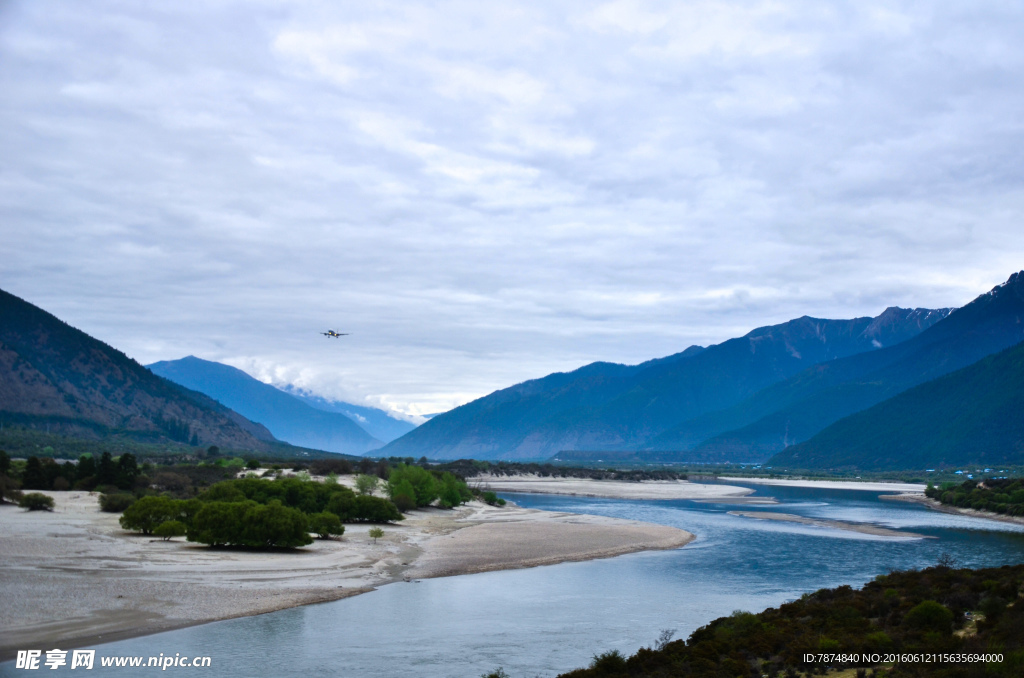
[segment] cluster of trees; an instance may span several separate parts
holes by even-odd
[[[164,496],[145,496],[126,508],[120,520],[122,527],[148,535],[162,536],[184,534],[189,540],[215,546],[278,547],[295,547],[311,543],[310,531],[323,538],[344,534],[344,522],[386,523],[404,518],[395,504],[386,498],[357,494],[350,489],[335,482],[322,483],[294,478],[282,478],[273,481],[253,478],[224,480],[214,484],[194,498],[180,499]]]
[[[896,572],[879,577],[858,591],[848,586],[820,590],[793,602],[755,614],[740,612],[718,619],[692,633],[688,640],[668,641],[663,637],[654,649],[645,648],[628,658],[615,651],[596,656],[590,667],[563,674],[560,678],[619,678],[649,676],[724,677],[813,675],[831,667],[860,667],[858,674],[900,677],[967,678],[1024,676],[1024,604],[1019,600],[1024,591],[1024,565],[979,570],[955,569],[944,565],[921,571]],[[907,653],[1002,653],[1004,661],[983,663],[899,662],[885,669],[865,663],[829,666],[804,662],[804,655],[821,653],[866,654]]]
[[[983,481],[968,480],[959,485],[955,483],[944,483],[938,487],[929,484],[925,491],[926,496],[952,506],[982,510],[1013,516],[1024,516],[1024,478],[1008,479],[990,479]]]
[[[127,453],[116,459],[108,452],[104,452],[98,461],[90,454],[82,455],[77,464],[72,462],[58,463],[53,458],[30,456],[26,461],[15,464],[5,452],[0,451],[0,484],[6,496],[17,490],[47,490],[62,491],[75,489],[91,491],[98,488],[104,491],[115,490],[130,490],[148,485],[148,480],[144,476],[134,455]]]
[[[442,508],[454,508],[472,499],[472,493],[464,480],[449,472],[429,469],[419,466],[402,463],[390,470],[387,485],[387,491],[393,502],[403,511],[430,505],[436,500]]]

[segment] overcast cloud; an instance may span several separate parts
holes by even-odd
[[[145,362],[193,355],[238,366],[265,380],[294,383],[323,395],[419,414],[443,410],[512,383],[599,360],[633,363],[729,338],[789,318],[874,316],[890,305],[934,307],[963,304],[1024,266],[1024,6],[1016,2],[641,2],[183,2],[0,2],[0,286]],[[317,334],[329,328],[353,334],[338,341]]]

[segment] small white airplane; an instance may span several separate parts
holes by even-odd
[[[348,336],[348,333],[338,333],[332,329],[325,332],[320,333],[324,335],[333,338],[338,338],[342,336]]]

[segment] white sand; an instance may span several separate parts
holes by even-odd
[[[98,511],[98,496],[82,492],[48,493],[56,499],[55,512],[29,512],[10,505],[0,506],[0,588],[5,602],[0,607],[0,660],[11,658],[16,649],[74,648],[220,619],[250,615],[353,595],[408,576],[424,577],[528,566],[611,556],[626,552],[679,547],[694,537],[675,528],[604,518],[552,513],[515,507],[495,508],[477,502],[453,511],[431,509],[411,512],[404,522],[383,526],[385,536],[376,544],[367,536],[369,525],[348,525],[341,540],[316,541],[308,547],[288,552],[264,552],[215,549],[177,539],[169,541],[127,533],[118,524],[118,515]]]
[[[881,499],[896,501],[908,501],[923,504],[935,510],[946,513],[1020,525],[1024,525],[1024,516],[1011,516],[968,508],[948,505],[927,497],[923,493],[915,492],[909,492],[896,495],[882,495]]]
[[[754,491],[747,488],[725,485],[696,483],[682,480],[629,482],[623,481],[543,477],[535,475],[500,476],[481,475],[466,480],[471,486],[501,492],[537,493],[627,499],[692,499],[699,500],[746,496]]]
[[[918,492],[923,492],[926,486],[922,484],[917,484],[893,482],[870,482],[853,480],[844,481],[782,479],[753,478],[723,476],[719,479],[740,482],[773,486],[780,486],[869,491]]]

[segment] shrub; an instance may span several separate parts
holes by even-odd
[[[380,481],[376,476],[365,474],[359,474],[355,481],[358,492],[363,495],[372,495],[377,488]]]
[[[384,536],[384,532],[381,528],[375,527],[368,530],[368,536],[374,540],[374,544],[376,544],[376,540]]]
[[[167,541],[173,537],[186,535],[187,530],[186,526],[183,522],[176,521],[166,521],[162,523],[154,529],[153,534]]]
[[[255,459],[249,459],[246,463],[247,468],[255,470],[260,468],[260,462]]]
[[[54,507],[54,502],[53,498],[41,493],[28,493],[23,495],[19,501],[19,506],[30,511],[44,510],[48,511],[52,511]]]
[[[427,506],[439,497],[439,484],[433,475],[427,470],[418,466],[412,466],[405,464],[401,464],[391,470],[388,480],[389,492],[393,500],[397,494],[407,495],[408,489],[412,489],[416,506]]]
[[[182,515],[184,502],[164,497],[150,496],[139,499],[125,510],[119,521],[121,526],[126,529],[140,532],[145,535],[150,535],[157,526],[168,521],[179,520]]]
[[[312,542],[308,532],[307,517],[301,511],[284,506],[277,500],[273,500],[263,506],[252,501],[238,502],[210,502],[203,504],[194,517],[187,536],[190,541],[196,541],[214,546],[223,545],[269,548],[283,548],[307,545]]]
[[[108,494],[101,495],[99,501],[101,510],[105,512],[119,513],[124,511],[134,504],[136,499],[133,495],[120,493]]]
[[[339,536],[344,534],[345,529],[337,515],[329,512],[322,512],[309,516],[309,529],[321,539],[329,539],[332,535]]]
[[[902,623],[910,628],[925,631],[932,631],[947,634],[951,632],[954,615],[949,609],[937,602],[930,600],[925,600],[907,612]]]

